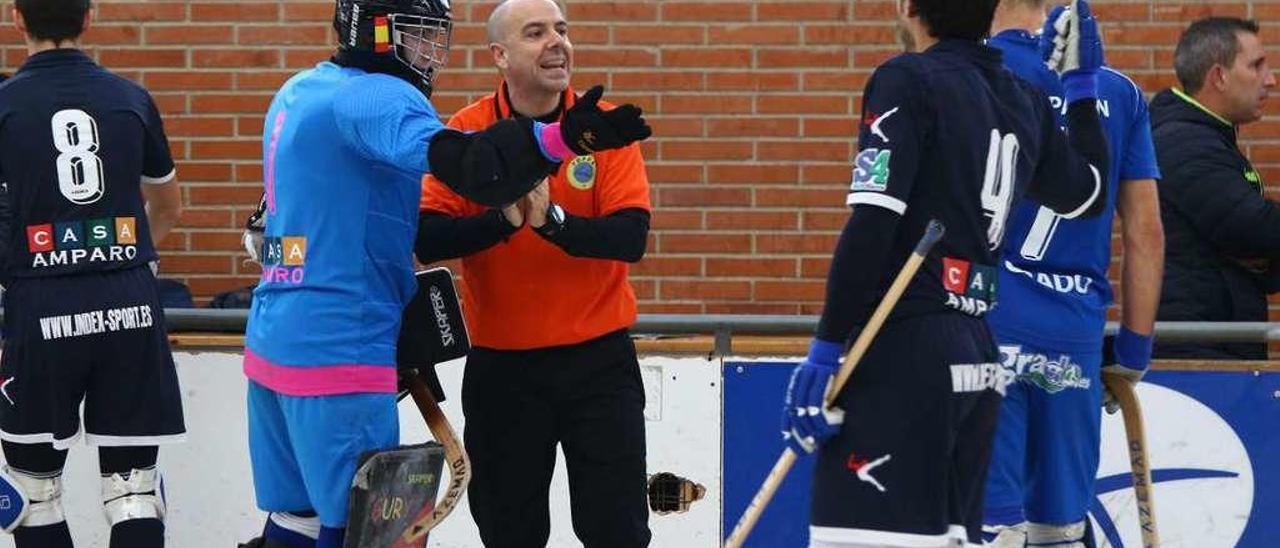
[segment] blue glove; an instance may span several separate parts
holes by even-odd
[[[781,427],[783,438],[789,447],[799,455],[810,453],[839,431],[839,426],[843,421],[843,411],[838,409],[825,410],[824,399],[827,388],[837,368],[843,345],[815,338],[812,342],[808,357],[794,369],[788,387]]]
[[[1114,340],[1113,348],[1115,363],[1107,365],[1102,368],[1104,372],[1119,374],[1135,384],[1141,380],[1150,367],[1152,351],[1153,337],[1149,335],[1141,335],[1122,326]],[[1115,413],[1118,408],[1118,403],[1109,392],[1104,395],[1104,404],[1108,413]]]
[[[1070,9],[1054,9],[1046,23],[1045,39],[1050,40],[1054,46],[1047,62],[1051,68],[1061,74],[1067,104],[1083,99],[1089,99],[1098,97],[1098,73],[1104,62],[1103,48],[1096,18],[1086,0],[1074,0]]]
[[[1048,65],[1053,68],[1056,62],[1054,58],[1055,53],[1062,54],[1056,50],[1056,42],[1059,35],[1057,27],[1057,23],[1062,17],[1066,9],[1065,5],[1058,5],[1052,9],[1044,23],[1042,30],[1038,38],[1038,46],[1041,59]]]

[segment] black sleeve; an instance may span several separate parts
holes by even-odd
[[[650,213],[641,208],[625,208],[605,217],[591,218],[570,215],[566,213],[564,227],[554,235],[544,237],[570,255],[576,257],[616,260],[631,263],[637,262],[642,259],[646,250],[650,219]]]
[[[1107,138],[1098,117],[1096,100],[1086,99],[1071,103],[1067,112],[1068,135],[1061,133],[1048,108],[1043,109],[1042,124],[1044,148],[1028,193],[1029,197],[1068,219],[1097,216],[1106,209],[1108,171],[1110,163]]]
[[[1176,168],[1177,177],[1168,177],[1161,181],[1161,200],[1173,205],[1195,228],[1199,233],[1222,253],[1235,259],[1280,258],[1280,205],[1265,198],[1258,188],[1248,181],[1241,170],[1219,155],[1208,151]]]
[[[527,193],[546,177],[555,172],[559,165],[546,158],[534,134],[534,120],[526,118],[503,119],[481,132],[465,133],[450,129],[439,131],[433,136],[428,149],[428,159],[431,173],[459,195],[472,201],[490,207],[503,207],[516,201]]]
[[[489,248],[506,239],[518,229],[505,220],[500,210],[492,209],[475,216],[455,217],[431,211],[425,211],[420,214],[417,235],[415,243],[415,254],[420,262],[428,264],[443,260],[464,257]]]
[[[838,241],[827,279],[825,304],[818,327],[817,338],[846,345],[855,328],[866,324],[874,310],[878,288],[891,250],[900,216],[888,208],[859,205],[854,207]]]

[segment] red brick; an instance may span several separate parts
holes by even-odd
[[[752,277],[794,277],[797,270],[796,260],[792,258],[779,259],[775,258],[707,258],[706,263],[706,274],[710,277]]]
[[[710,206],[716,207],[737,206],[751,206],[751,190],[747,188],[719,187],[705,187],[683,188],[664,186],[658,190],[657,206],[670,207]]]
[[[166,134],[171,137],[209,137],[230,136],[234,134],[234,119],[227,117],[188,117],[170,116],[164,118],[163,122]]]
[[[187,62],[187,51],[182,49],[104,49],[98,49],[98,61],[107,68],[112,69],[120,67],[185,67]]]
[[[102,22],[121,21],[138,23],[152,21],[178,21],[186,19],[188,2],[151,2],[94,2],[95,19]]]
[[[304,26],[296,24],[289,25],[249,26],[239,26],[237,30],[237,43],[246,46],[269,45],[317,45],[328,46],[328,39],[329,27],[324,25],[316,25]]]
[[[191,20],[196,21],[232,21],[236,22],[251,21],[277,21],[279,17],[279,2],[229,2],[225,3],[191,3]]]
[[[235,222],[230,210],[223,209],[185,208],[182,213],[178,226],[184,228],[236,228],[240,225]]]
[[[607,2],[591,3],[575,2],[569,9],[567,16],[575,27],[578,21],[601,21],[607,23],[642,21],[654,21],[657,17],[657,8],[656,3],[646,2]]]
[[[206,45],[210,44],[219,45],[232,43],[233,27],[229,25],[183,25],[179,26],[155,26],[147,27],[145,33],[145,40],[148,45]]]
[[[92,25],[82,38],[83,43],[96,45],[138,45],[140,41],[140,29],[135,25]]]
[[[756,117],[736,117],[732,118],[712,118],[707,121],[707,131],[710,136],[717,137],[795,137],[799,135],[799,122],[798,118]]]
[[[752,157],[753,143],[745,141],[729,141],[698,140],[694,141],[664,141],[660,146],[661,151],[660,155],[663,160],[712,160],[717,161],[744,160]]]
[[[256,67],[279,67],[281,62],[280,50],[274,48],[254,49],[238,48],[240,49],[192,49],[192,62],[195,67],[245,68]]]
[[[774,301],[822,301],[825,296],[825,282],[813,281],[757,281],[755,287],[754,296],[756,300],[765,302]]]
[[[623,45],[632,44],[661,45],[684,44],[703,44],[706,40],[704,28],[699,26],[664,26],[635,25],[615,28],[614,43]]]
[[[780,254],[784,255],[803,254],[824,254],[829,255],[835,247],[837,235],[833,234],[774,234],[763,233],[754,235],[756,252],[763,254]]]
[[[231,72],[215,72],[195,69],[187,71],[148,71],[144,73],[143,84],[150,90],[154,92],[167,90],[184,91],[230,90],[232,86],[233,76]]]
[[[289,2],[283,4],[283,20],[291,22],[315,22],[332,23],[336,6],[334,2]]]
[[[738,211],[707,211],[707,228],[711,230],[741,229],[763,231],[793,231],[799,228],[798,223],[799,216],[796,211],[754,210]]]
[[[699,230],[704,228],[702,208],[694,210],[682,210],[665,207],[653,210],[651,220],[651,230]]]
[[[210,159],[241,159],[252,158],[262,154],[262,142],[258,140],[237,140],[233,141],[223,140],[216,141],[192,141],[191,146],[191,154],[193,159],[205,160]]]
[[[757,15],[759,21],[828,21],[848,19],[849,15],[848,2],[760,2],[756,3]]]
[[[631,267],[631,274],[635,276],[700,276],[703,270],[702,265],[702,259],[691,257],[674,257],[648,256]]]
[[[665,280],[660,283],[660,297],[664,299],[695,299],[707,301],[720,300],[745,300],[751,297],[751,283],[747,281],[709,281],[687,280]]]
[[[200,94],[191,96],[191,107],[193,111],[209,113],[250,113],[261,114],[266,112],[272,98],[271,94],[257,94],[253,95],[241,94]]]
[[[720,21],[744,21],[751,20],[753,9],[752,2],[734,2],[732,3],[661,3],[661,20],[666,21],[680,21],[697,22]]]
[[[669,48],[661,51],[661,59],[664,66],[673,67],[719,67],[728,66],[732,67],[749,66],[752,62],[753,51],[748,48],[713,48],[681,49]]]
[[[731,26],[713,26],[709,28],[709,43],[714,45],[731,44],[743,44],[755,46],[764,45],[786,45],[799,43],[799,27],[792,25],[733,25]]]
[[[751,236],[744,234],[730,234],[718,233],[714,234],[700,233],[663,233],[658,236],[659,245],[657,250],[664,254],[673,253],[743,253],[751,251]]]

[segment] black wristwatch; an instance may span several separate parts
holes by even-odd
[[[566,215],[562,207],[552,202],[548,207],[544,224],[542,226],[535,229],[541,236],[548,237],[553,237],[564,229]]]

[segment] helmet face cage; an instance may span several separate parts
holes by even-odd
[[[396,58],[420,76],[426,89],[430,89],[437,71],[445,67],[450,46],[452,23],[448,18],[414,15],[402,13],[388,15]]]

